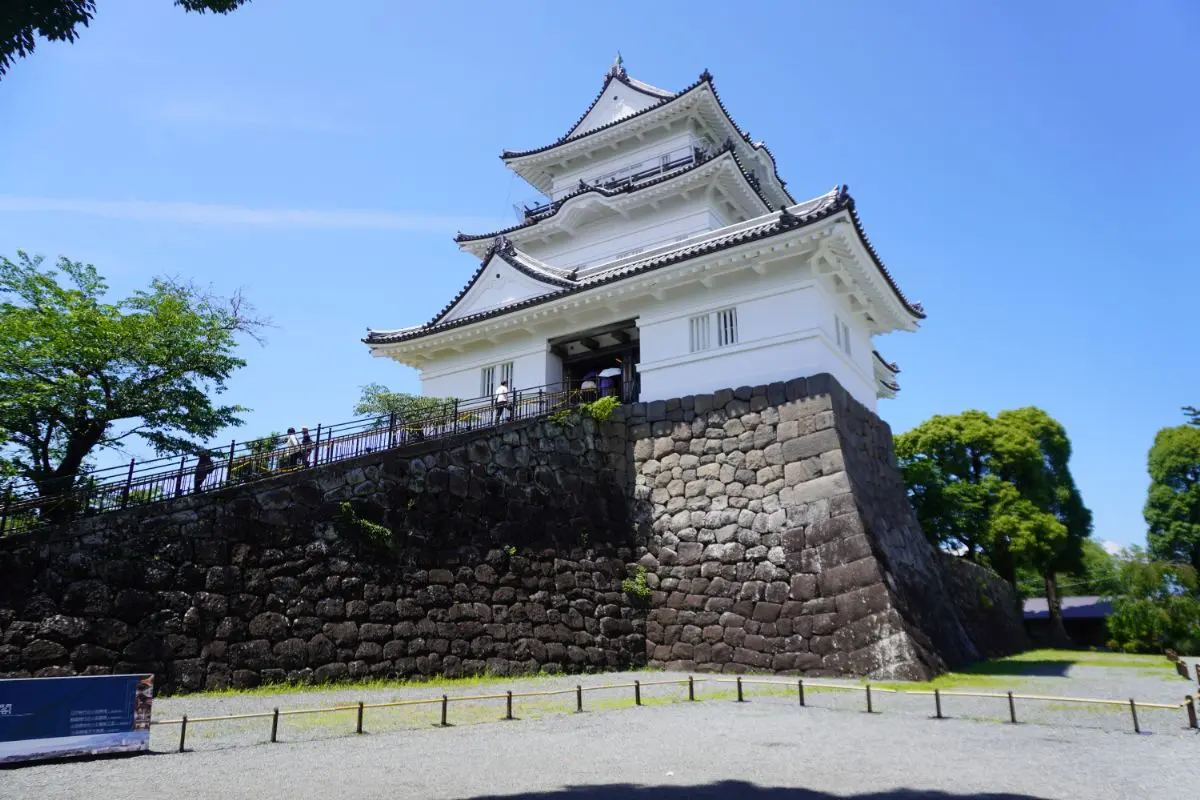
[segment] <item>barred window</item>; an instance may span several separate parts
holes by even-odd
[[[689,319],[690,339],[690,352],[697,352],[709,349],[710,345],[710,320],[709,315],[701,315]]]
[[[738,336],[737,315],[736,308],[730,308],[716,312],[718,333],[717,342],[718,347],[726,346],[736,344],[738,340]]]

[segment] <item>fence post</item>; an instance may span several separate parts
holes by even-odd
[[[135,459],[131,459],[130,462],[125,486],[123,490],[122,499],[122,509],[128,504],[135,466]]]
[[[1189,695],[1185,697],[1184,703],[1188,718],[1189,727],[1193,730],[1198,728],[1197,714],[1193,697]]]
[[[688,680],[688,697],[689,701],[695,701],[694,684],[694,680],[693,676],[689,675]]]
[[[1140,729],[1136,709],[1136,705],[1134,699],[1130,697],[1129,703],[1135,734],[1140,734]]]
[[[512,710],[513,694],[511,690],[508,690],[506,694],[506,715],[505,720],[512,720],[514,719]]]
[[[453,409],[452,432],[457,434],[459,418],[459,399],[455,397]]]
[[[737,685],[737,702],[744,702],[743,690],[742,677],[738,676],[736,681]]]
[[[236,439],[231,440],[227,465],[227,470],[226,483],[232,484],[234,476],[233,472],[234,468],[234,462],[236,446]]]
[[[441,707],[441,727],[449,727],[447,719],[448,713],[448,696],[443,693]]]
[[[363,724],[364,704],[362,700],[358,704],[356,734],[363,734]]]
[[[798,679],[798,691],[799,705],[804,708],[805,705],[804,685],[802,679]]]
[[[181,728],[178,752],[183,753],[185,749],[186,732],[188,719],[186,714],[183,714],[181,722]]]
[[[940,696],[940,691],[935,688],[934,691],[936,715],[935,719],[943,719]]]
[[[642,704],[641,698],[640,681],[636,680],[634,681],[635,701],[635,705],[641,706]]]
[[[871,688],[868,682],[865,686],[866,701],[868,714],[873,713],[872,701]]]
[[[1012,692],[1008,690],[1007,696],[1010,713],[1010,722],[1016,725],[1017,721],[1015,711],[1015,706]]]
[[[12,488],[11,483],[6,489],[5,499],[2,514],[0,514],[0,536],[4,536],[7,520],[9,516],[12,500]]]
[[[388,449],[391,449],[394,445],[394,437],[396,418],[395,412],[394,411],[389,414],[388,433]]]
[[[322,425],[319,423],[316,429],[316,439],[314,452],[313,465],[315,468],[320,462],[320,443],[322,431]]]
[[[582,686],[577,684],[576,690],[577,708],[577,713],[583,713],[583,693]]]
[[[270,740],[272,744],[277,742],[277,736],[279,717],[280,712],[278,707],[275,707],[273,711],[271,734]]]

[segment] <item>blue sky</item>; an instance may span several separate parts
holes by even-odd
[[[1145,455],[1158,428],[1183,422],[1180,405],[1200,403],[1194,346],[1200,123],[1194,95],[1200,8],[1191,2],[974,2],[729,4],[725,2],[556,4],[548,15],[514,4],[402,4],[387,0],[356,0],[336,15],[329,0],[257,0],[229,17],[185,15],[167,0],[101,2],[97,18],[74,45],[43,43],[0,82],[0,252],[26,251],[93,262],[121,295],[159,273],[195,278],[225,292],[241,287],[276,324],[266,347],[246,346],[250,365],[233,380],[229,397],[254,409],[238,436],[349,418],[360,385],[373,381],[416,392],[416,373],[370,357],[359,340],[367,327],[398,327],[425,321],[460,288],[476,265],[451,242],[456,230],[480,232],[511,221],[511,205],[536,193],[502,167],[499,151],[542,145],[562,134],[590,102],[618,48],[631,75],[665,88],[682,88],[707,67],[735,119],[770,147],[798,200],[848,182],[870,236],[909,297],[923,301],[930,317],[919,332],[879,339],[880,352],[901,364],[903,392],[880,411],[898,433],[934,414],[1038,404],[1064,423],[1074,443],[1073,472],[1096,519],[1096,537],[1125,544],[1144,541]]]

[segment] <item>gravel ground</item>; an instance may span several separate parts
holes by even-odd
[[[0,772],[0,795],[24,799],[155,800],[164,797],[220,797],[224,800],[296,800],[313,797],[396,798],[522,797],[585,800],[621,797],[675,800],[698,797],[810,800],[847,796],[899,800],[936,797],[1101,798],[1153,797],[1163,800],[1195,796],[1197,739],[1025,725],[997,725],[958,720],[935,722],[897,714],[868,716],[813,708],[802,711],[785,698],[758,698],[746,703],[686,703],[545,717],[535,721],[341,737],[319,742],[299,742],[24,768]]]
[[[686,680],[687,674],[644,672],[601,675],[523,678],[445,687],[450,698],[499,693],[499,698],[449,703],[449,728],[440,728],[440,703],[365,710],[363,737],[354,735],[357,711],[281,716],[278,744],[268,744],[271,718],[188,724],[188,754],[177,755],[179,725],[156,725],[152,732],[153,757],[35,766],[0,771],[0,797],[159,798],[162,794],[294,799],[325,794],[362,797],[452,797],[562,791],[565,786],[591,786],[561,795],[583,799],[620,796],[693,797],[783,797],[765,786],[840,793],[886,792],[893,799],[927,796],[893,792],[902,788],[953,792],[947,797],[969,797],[971,792],[1013,792],[1036,797],[1195,796],[1200,735],[1187,729],[1185,711],[1138,708],[1142,736],[1134,736],[1128,707],[1016,700],[1018,725],[1008,724],[1008,699],[942,696],[945,721],[933,721],[934,697],[872,690],[873,715],[865,714],[865,693],[852,681],[806,679],[806,707],[800,710],[795,679],[745,675],[743,704],[736,703],[732,676],[696,675],[697,703],[687,703],[687,684],[664,685],[659,681]],[[1029,675],[989,675],[990,686],[969,690],[1177,703],[1197,688],[1162,660],[1128,667],[1032,662],[1018,666]],[[441,698],[443,687],[432,684],[271,694],[203,695],[155,700],[154,719],[224,715]],[[635,709],[632,687],[584,692],[585,715],[575,715],[575,685],[627,684],[641,680],[644,708]],[[551,693],[514,699],[515,722],[503,722],[505,691]],[[640,792],[614,783],[635,783],[654,788]],[[787,798],[829,797],[788,791]],[[857,688],[841,692],[815,683]]]

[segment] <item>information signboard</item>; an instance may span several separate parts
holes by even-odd
[[[148,751],[153,681],[152,675],[115,675],[0,680],[0,763],[100,754]]]

